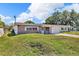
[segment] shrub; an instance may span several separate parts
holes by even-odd
[[[7,35],[10,36],[15,36],[16,35],[14,29],[12,29],[12,31]]]

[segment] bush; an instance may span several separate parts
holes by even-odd
[[[14,31],[14,29],[12,29],[12,31],[7,35],[10,36],[15,36],[16,35]]]

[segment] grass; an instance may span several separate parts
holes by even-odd
[[[65,32],[63,33],[70,34],[79,35],[79,31],[74,31],[70,32]]]
[[[79,56],[79,38],[74,38],[62,36],[57,36],[50,34],[44,34],[46,35],[42,34],[20,34],[22,35],[18,35],[9,37],[5,35],[1,37],[0,38],[0,55],[6,56],[10,55],[8,56],[16,56],[14,55],[19,56],[40,56],[42,55],[47,56],[45,55],[49,56],[56,55],[60,56],[63,55],[67,56],[71,56],[76,55],[74,56]]]

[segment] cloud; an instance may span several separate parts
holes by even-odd
[[[17,22],[24,22],[26,19],[27,21],[28,15],[26,12],[24,12],[20,14],[16,19]]]
[[[54,12],[54,9],[59,8],[64,6],[64,4],[60,3],[33,3],[29,8],[30,11],[31,9],[30,15],[32,16],[36,16],[38,18],[45,19],[46,18]]]
[[[13,23],[13,21],[11,17],[9,16],[5,16],[1,14],[0,15],[1,21],[5,22],[5,24]]]
[[[54,9],[63,7],[64,5],[63,3],[56,3],[56,4],[55,3],[32,3],[29,8],[27,9],[31,11],[29,13],[24,12],[19,15],[19,17],[17,18],[17,21],[22,22],[26,21],[27,19],[31,18],[31,20],[35,20],[37,18],[38,21],[40,21],[40,22],[44,22],[45,19],[52,14],[55,10]],[[33,18],[33,19],[32,19]],[[35,19],[34,18],[35,18]]]
[[[11,19],[11,17],[9,16],[5,16],[0,14],[0,16],[3,20],[6,19]]]
[[[73,9],[77,12],[79,13],[79,4],[77,3],[73,3],[73,4],[66,6],[64,6],[63,10],[66,10],[71,11]]]
[[[1,20],[3,21],[8,19],[12,19],[11,18],[10,16],[5,16],[0,14]]]

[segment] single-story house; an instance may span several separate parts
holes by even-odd
[[[61,32],[74,30],[74,28],[68,25],[57,25],[43,24],[30,24],[20,23],[16,23],[13,28],[16,34],[20,34],[31,33],[45,33],[43,34],[48,33],[52,34],[55,33],[60,33]]]

